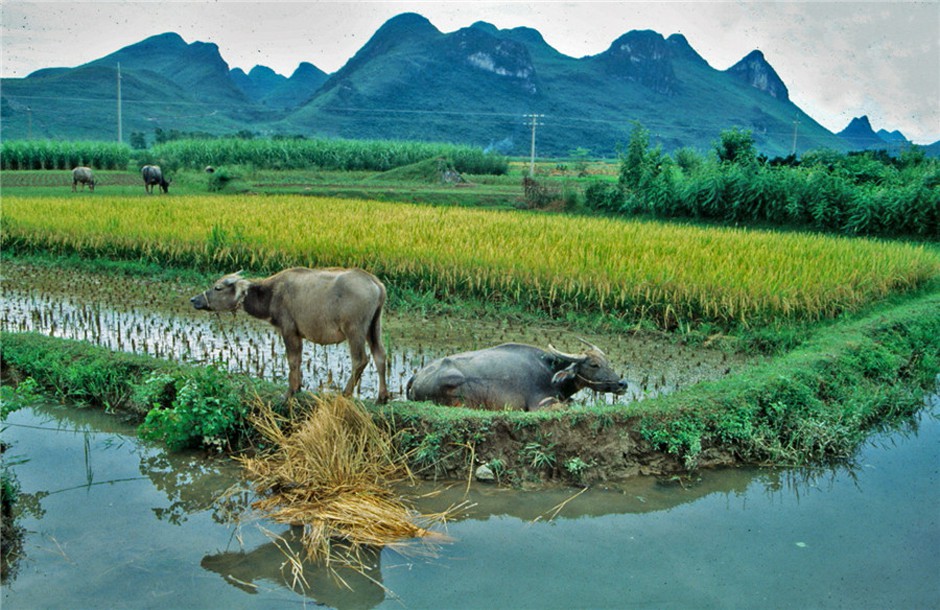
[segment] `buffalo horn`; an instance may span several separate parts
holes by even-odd
[[[604,353],[600,348],[593,344],[587,341],[582,338],[578,337],[578,340],[590,348],[602,354]]]
[[[571,362],[581,362],[585,360],[584,356],[564,353],[556,349],[553,345],[549,344],[549,352],[556,357],[563,360]]]

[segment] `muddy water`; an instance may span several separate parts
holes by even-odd
[[[685,484],[642,477],[616,489],[519,492],[474,485],[467,498],[474,504],[446,528],[453,540],[432,557],[385,551],[372,556],[369,578],[343,572],[352,591],[335,583],[321,567],[304,566],[305,585],[293,587],[283,551],[257,524],[236,529],[224,522],[226,508],[214,500],[239,478],[228,460],[206,460],[196,454],[172,454],[136,439],[131,429],[99,411],[38,405],[11,414],[3,439],[14,446],[4,456],[22,487],[19,524],[25,531],[22,554],[2,592],[3,608],[274,608],[320,606],[336,608],[683,608],[929,608],[940,603],[940,470],[940,396],[908,430],[875,436],[861,451],[854,470],[776,471],[741,469],[708,472]],[[460,484],[419,501],[420,510],[433,511],[465,498]],[[291,530],[262,521],[270,535],[291,539]],[[424,487],[404,491],[416,495],[430,490]]]
[[[117,350],[141,353],[193,363],[209,363],[257,377],[286,382],[287,368],[282,342],[269,324],[242,313],[217,315],[193,310],[188,301],[200,288],[127,277],[48,269],[6,261],[3,268],[0,329],[16,332],[33,331],[57,337],[82,340]],[[685,346],[666,336],[652,333],[608,335],[577,334],[559,325],[537,327],[506,321],[484,321],[442,317],[430,318],[387,311],[384,321],[385,342],[389,349],[389,385],[392,392],[403,398],[405,383],[418,368],[440,356],[514,341],[545,347],[551,344],[563,351],[580,351],[579,337],[597,345],[607,353],[616,370],[631,383],[624,396],[596,396],[586,389],[574,398],[581,401],[631,402],[737,372],[754,360],[712,349]],[[306,389],[316,390],[325,387],[341,389],[350,375],[351,364],[346,346],[317,346],[305,341],[303,377]],[[361,397],[375,397],[378,378],[371,363],[360,386]]]

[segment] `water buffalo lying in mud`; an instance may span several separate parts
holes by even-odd
[[[154,185],[156,185],[160,187],[164,193],[168,193],[168,187],[170,182],[166,180],[159,166],[151,165],[146,165],[142,167],[141,172],[145,185],[145,191],[152,194]]]
[[[430,401],[445,405],[501,409],[506,408],[534,410],[566,401],[580,389],[590,388],[598,392],[624,393],[628,383],[615,374],[603,352],[595,346],[588,344],[588,349],[580,354],[565,354],[550,346],[548,351],[528,345],[508,343],[491,348],[448,356],[432,362],[417,372],[408,382],[406,392],[409,400]]]
[[[93,192],[96,184],[92,170],[88,167],[80,166],[74,168],[72,171],[72,180],[73,178],[72,191],[76,192],[76,186],[81,183],[83,191],[87,183],[89,190]]]
[[[353,365],[352,375],[344,389],[344,394],[350,396],[354,391],[368,362],[367,343],[379,375],[378,402],[386,402],[389,396],[386,384],[386,354],[381,338],[382,311],[386,298],[386,289],[377,277],[361,269],[324,269],[290,268],[260,281],[241,278],[240,272],[224,276],[209,289],[191,299],[193,306],[200,310],[235,312],[240,308],[252,316],[269,321],[279,330],[285,344],[289,368],[289,394],[295,394],[301,387],[302,340],[306,339],[318,344],[328,345],[347,341]]]

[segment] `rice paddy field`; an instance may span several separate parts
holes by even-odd
[[[493,566],[493,582],[525,562],[474,546],[473,527],[452,526],[462,543],[440,562],[448,571],[439,587],[420,563],[380,565],[403,537],[442,541],[431,521],[448,522],[505,486],[541,489],[510,500],[527,514],[544,498],[556,498],[548,521],[604,490],[621,513],[626,501],[646,513],[648,500],[670,484],[683,497],[713,477],[737,481],[746,465],[819,465],[857,460],[873,473],[861,445],[872,431],[915,422],[940,380],[940,247],[925,243],[480,207],[485,188],[466,200],[447,196],[484,185],[501,208],[518,206],[519,179],[499,172],[476,185],[442,185],[437,176],[394,175],[396,163],[354,146],[332,175],[327,160],[309,161],[318,148],[304,143],[264,151],[256,144],[226,142],[195,149],[176,144],[162,148],[174,169],[170,195],[147,196],[120,149],[113,164],[95,163],[105,189],[71,194],[67,168],[88,158],[83,148],[0,150],[2,194],[4,419],[17,400],[29,405],[7,423],[31,454],[19,470],[54,453],[39,450],[43,421],[15,417],[42,408],[32,390],[139,419],[133,453],[145,454],[164,444],[167,452],[102,486],[91,471],[89,432],[84,435],[85,484],[47,493],[96,488],[139,501],[110,483],[148,478],[179,496],[169,509],[127,505],[105,496],[98,513],[131,515],[127,539],[150,562],[128,594],[126,579],[104,587],[95,578],[84,598],[73,583],[58,592],[29,586],[30,578],[70,582],[40,560],[50,542],[75,554],[78,536],[55,541],[50,518],[31,529],[48,538],[26,544],[36,569],[4,592],[4,602],[29,604],[32,594],[67,605],[99,602],[103,587],[124,599],[139,599],[161,568],[147,544],[133,541],[144,513],[178,526],[211,506],[217,522],[240,498],[268,523],[295,527],[260,544],[258,560],[229,552],[166,560],[174,579],[192,583],[195,564],[226,579],[189,593],[188,601],[244,590],[260,599],[351,607],[422,603],[419,591],[431,591],[426,605],[476,603],[477,595],[443,597],[469,559]],[[392,386],[400,388],[427,358],[508,340],[541,345],[578,336],[602,346],[630,380],[630,392],[610,402],[584,396],[562,407],[532,413],[462,409],[396,400],[384,407],[370,403],[368,386],[349,409],[282,400],[284,359],[277,336],[260,320],[199,318],[186,301],[206,278],[240,269],[253,278],[293,266],[360,266],[380,276],[392,296],[386,309]],[[780,523],[777,500],[755,518],[753,493],[741,511],[728,513],[728,498],[743,498],[736,482],[712,510],[743,523],[737,541],[767,530],[820,532],[808,545],[819,549],[840,523],[851,523],[849,504],[876,521],[920,513],[929,455],[884,476],[888,490],[909,484],[911,507],[886,494],[880,514],[870,504],[839,496],[822,512],[837,519],[835,527],[796,501],[806,523]],[[580,564],[614,566],[605,583],[622,579],[624,551],[651,522],[626,523],[621,539],[610,539],[610,524],[597,521],[599,536],[553,522],[543,556],[571,557],[559,540],[616,542]],[[207,452],[235,452],[250,445],[255,451],[240,462],[254,487],[228,496],[218,478],[180,475],[176,487],[164,464],[191,458],[201,473],[228,460],[204,459]],[[305,387],[322,395],[347,373],[345,348],[308,350]],[[693,548],[689,574],[710,563],[729,529],[702,526],[705,563],[694,561],[695,532],[648,548],[667,558],[676,547]],[[458,483],[402,504],[397,480],[413,476]],[[537,549],[541,512],[513,540],[495,532],[501,548]],[[333,602],[322,574],[354,568],[349,600]],[[831,547],[844,550],[846,541],[897,537],[894,524],[838,534]],[[936,597],[915,590],[934,557],[927,549],[910,562],[911,603]],[[206,193],[204,165],[222,158],[231,181],[224,192]],[[532,606],[575,604],[556,591],[532,598],[543,583],[521,589]],[[610,598],[580,596],[598,607],[626,602],[638,590],[633,579]],[[100,573],[115,574],[108,532],[100,536],[80,535],[109,545],[87,555],[105,559]],[[172,287],[145,275],[156,266],[179,270]],[[208,527],[200,520],[197,534],[180,537],[198,551]],[[832,595],[830,573],[814,568],[822,594]],[[870,571],[853,550],[841,561],[854,570]],[[898,599],[897,569],[883,588],[885,598]],[[913,546],[876,555],[892,565]],[[749,558],[747,545],[725,550],[722,558]],[[472,482],[484,465],[498,486]],[[352,186],[364,196],[336,196],[328,189]],[[184,493],[206,497],[187,515]],[[63,523],[74,528],[74,503],[62,507]],[[395,195],[402,184],[425,191],[422,197]],[[937,402],[924,417],[928,445]],[[486,516],[488,537],[506,524]],[[725,581],[717,582],[715,599],[730,599]],[[758,493],[768,496],[780,491],[779,478]],[[70,414],[104,415],[93,409],[63,409]],[[676,568],[656,566],[649,582]],[[37,469],[58,476],[60,461]],[[400,575],[419,574],[412,589]],[[756,553],[766,557],[767,542],[759,539]],[[845,474],[855,493],[861,479]],[[666,520],[662,531],[681,531]]]
[[[859,310],[891,295],[916,289],[940,276],[940,255],[929,246],[798,233],[783,233],[513,211],[497,211],[320,197],[235,195],[223,197],[184,195],[173,197],[4,197],[3,247],[18,250],[40,249],[85,256],[139,259],[206,270],[272,272],[287,266],[360,266],[380,276],[394,291],[398,286],[440,297],[472,297],[514,303],[558,317],[574,311],[612,316],[670,329],[709,325],[724,329],[821,321]]]

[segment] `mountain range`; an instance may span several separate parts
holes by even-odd
[[[607,51],[574,59],[552,48],[536,30],[524,27],[502,30],[482,21],[451,33],[442,33],[422,16],[410,12],[389,19],[341,69],[330,75],[305,61],[287,78],[262,65],[248,71],[230,69],[213,43],[187,43],[175,32],[157,35],[75,68],[44,68],[24,78],[0,81],[0,110],[4,138],[115,139],[118,128],[118,86],[123,139],[134,131],[150,136],[157,129],[229,134],[245,130],[263,135],[426,140],[478,145],[509,154],[528,154],[534,130],[540,156],[558,156],[581,148],[594,156],[612,156],[625,145],[636,121],[643,125],[666,151],[681,147],[710,148],[723,130],[735,127],[751,130],[759,150],[770,156],[821,148],[840,150],[897,147],[909,142],[900,132],[874,131],[865,116],[854,120],[844,131],[834,135],[794,104],[784,83],[760,51],[753,51],[727,70],[714,70],[679,34],[666,37],[652,31],[631,31],[613,41]]]

